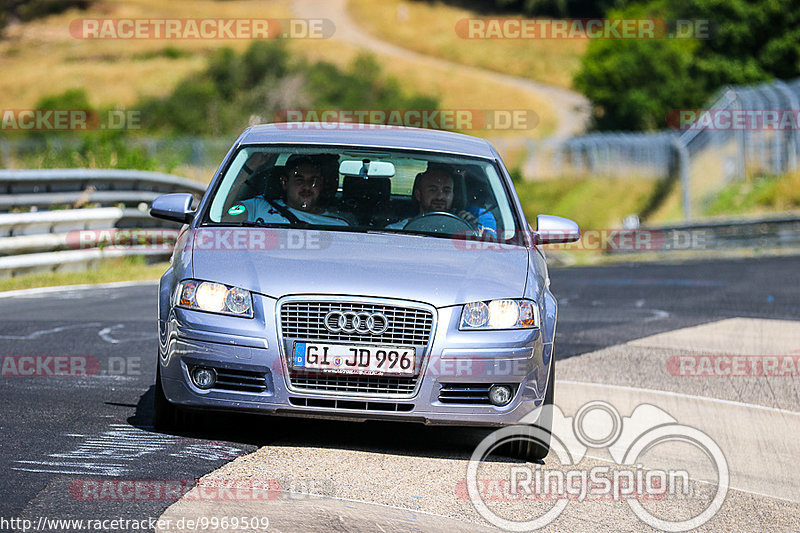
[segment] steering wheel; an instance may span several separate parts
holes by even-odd
[[[454,234],[459,231],[468,230],[478,232],[478,227],[474,224],[454,214],[443,211],[432,211],[415,216],[407,222],[403,229],[410,230],[428,231],[438,233],[449,233]]]

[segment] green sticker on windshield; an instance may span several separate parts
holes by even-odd
[[[239,204],[239,205],[232,206],[228,211],[229,216],[230,215],[239,215],[245,212],[246,209],[244,205]]]

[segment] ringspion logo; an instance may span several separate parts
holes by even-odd
[[[505,427],[490,434],[479,443],[468,462],[466,479],[454,487],[457,496],[468,497],[479,514],[493,525],[507,531],[533,531],[554,522],[571,502],[606,500],[625,501],[635,516],[645,524],[663,531],[685,531],[700,527],[714,517],[725,501],[730,481],[727,459],[717,443],[699,429],[681,424],[664,410],[649,404],[639,404],[627,418],[612,405],[602,401],[591,401],[580,407],[573,417],[568,417],[556,406],[545,406],[519,425]],[[492,468],[495,462],[486,460],[494,451],[517,441],[536,446],[548,442],[551,453],[545,465],[509,463]],[[693,489],[692,481],[700,474],[684,469],[685,454],[696,453],[704,458],[703,467],[711,466],[705,476],[713,487],[713,495]],[[645,468],[642,462],[649,455],[668,448],[677,441],[685,447],[679,456],[665,452],[677,469]],[[606,449],[614,462],[608,466],[580,466],[589,449]],[[536,500],[555,501],[554,505],[545,511],[535,507],[508,507],[507,502],[523,502]],[[547,429],[535,425],[545,410],[552,410],[552,427]],[[642,502],[659,501],[658,507],[645,507]],[[689,499],[697,504],[686,505]],[[497,479],[498,471],[505,475]]]

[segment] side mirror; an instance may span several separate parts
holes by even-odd
[[[578,224],[572,220],[558,216],[548,215],[537,215],[536,244],[566,243],[577,241],[580,237],[580,230]]]
[[[183,223],[189,223],[192,219],[194,215],[191,206],[193,199],[192,194],[186,193],[172,193],[159,196],[152,201],[150,212],[150,216]]]

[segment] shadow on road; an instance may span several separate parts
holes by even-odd
[[[491,432],[494,428],[483,428],[448,426],[430,426],[409,422],[377,421],[356,422],[231,412],[197,411],[190,414],[189,429],[167,433],[175,436],[256,446],[278,446],[335,449],[370,452],[393,455],[468,460],[478,443]],[[131,425],[148,432],[157,432],[152,425],[154,389],[152,385],[140,398],[134,415],[126,419]]]

